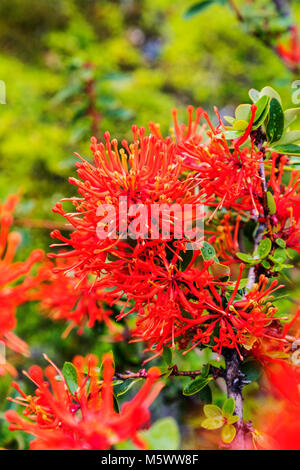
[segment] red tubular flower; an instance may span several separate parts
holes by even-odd
[[[111,301],[111,294],[98,287],[94,287],[92,281],[87,277],[81,281],[75,276],[69,260],[58,259],[56,266],[51,262],[44,263],[39,272],[40,279],[44,279],[34,297],[37,300],[39,300],[42,311],[49,315],[53,320],[61,320],[69,323],[63,335],[65,338],[74,327],[79,327],[78,334],[82,334],[85,325],[90,328],[94,327],[96,321],[105,323],[112,334],[116,333],[120,330],[110,318],[113,312],[105,304]]]
[[[300,172],[296,170],[291,172],[291,176],[288,185],[281,184],[284,171],[284,166],[289,158],[284,156],[280,157],[276,153],[272,153],[272,163],[270,171],[270,176],[268,184],[268,188],[272,191],[276,208],[276,212],[273,217],[272,221],[275,228],[275,237],[282,238],[286,243],[287,247],[295,249],[300,253]]]
[[[258,216],[258,201],[261,194],[261,182],[259,174],[259,161],[262,155],[254,149],[253,142],[249,147],[240,148],[250,135],[250,131],[255,117],[256,105],[251,106],[251,118],[248,126],[243,135],[238,139],[233,141],[233,149],[229,148],[224,135],[225,127],[216,108],[215,110],[219,120],[219,125],[215,128],[212,124],[207,114],[199,108],[196,113],[195,123],[192,122],[192,107],[189,107],[189,123],[186,131],[186,126],[177,124],[177,114],[173,111],[175,134],[174,138],[177,144],[177,152],[183,159],[184,166],[190,170],[194,170],[206,205],[215,207],[215,212],[223,207],[236,209],[240,212],[254,209]],[[201,139],[197,132],[197,128],[202,114],[209,127],[206,140],[202,142],[203,127],[201,131]],[[155,132],[155,126],[150,122],[151,131]]]
[[[299,67],[300,61],[300,43],[299,32],[297,26],[293,25],[291,29],[289,45],[287,46],[284,44],[280,44],[276,47],[279,54],[282,58],[291,68],[296,69]]]
[[[13,222],[13,218],[12,214],[18,201],[18,197],[14,195],[8,198],[6,202],[0,205],[0,308],[1,312],[0,319],[0,340],[4,342],[6,346],[14,350],[23,354],[28,354],[28,346],[12,332],[16,325],[16,308],[25,302],[30,298],[30,290],[37,285],[39,279],[28,276],[33,265],[42,259],[44,255],[41,250],[34,250],[26,261],[22,262],[13,262],[16,250],[21,240],[20,234],[13,232],[8,232]],[[12,373],[16,372],[9,364],[5,364],[0,367],[0,374],[8,370]],[[24,281],[19,281],[23,276],[27,276]]]
[[[174,238],[174,217],[171,222],[171,233],[169,240],[155,239],[142,235],[135,240],[122,238],[123,229],[130,229],[131,218],[127,216],[127,209],[134,205],[143,204],[149,209],[151,204],[171,204],[175,202],[181,207],[185,204],[192,204],[200,198],[194,195],[194,187],[198,184],[192,176],[183,180],[179,178],[182,172],[182,158],[175,154],[176,145],[170,139],[162,140],[154,136],[146,136],[143,128],[139,129],[133,125],[134,142],[130,146],[126,141],[122,141],[123,148],[118,149],[118,144],[115,139],[110,142],[110,134],[105,132],[106,147],[92,138],[92,149],[94,156],[94,165],[82,159],[77,165],[77,170],[80,180],[70,177],[70,183],[76,185],[82,198],[70,198],[76,213],[66,213],[59,202],[53,210],[63,215],[75,229],[68,240],[57,231],[53,232],[53,238],[57,238],[63,242],[62,246],[69,246],[73,248],[71,252],[50,256],[74,258],[73,268],[76,273],[81,273],[81,279],[90,274],[100,277],[102,272],[115,273],[117,281],[119,270],[127,270],[128,274],[133,268],[135,258],[148,260],[150,255],[160,257],[161,245],[165,245]],[[116,228],[109,225],[106,238],[100,239],[96,232],[104,216],[97,215],[99,208],[103,207],[108,203],[116,212]],[[120,197],[126,197],[127,201],[124,208],[119,210]],[[157,232],[161,234],[160,224]],[[145,227],[146,232],[150,227]]]
[[[114,372],[112,355],[108,352],[103,359],[103,383],[99,382],[97,367],[98,360],[92,354],[85,359],[80,356],[74,358],[73,363],[77,371],[78,387],[73,396],[70,392],[61,371],[50,361],[51,365],[47,367],[45,374],[48,380],[44,379],[42,370],[36,366],[30,367],[29,374],[24,374],[37,386],[34,396],[26,395],[15,382],[13,385],[21,395],[17,400],[10,399],[25,407],[23,418],[15,411],[9,411],[4,415],[10,423],[9,430],[22,430],[36,437],[30,444],[31,450],[106,450],[118,443],[130,439],[140,448],[146,448],[146,443],[138,436],[138,431],[149,424],[150,416],[149,407],[163,387],[163,383],[157,379],[160,375],[159,368],[151,368],[148,372],[146,381],[138,393],[130,402],[124,403],[119,414],[114,409],[112,383]],[[87,375],[83,371],[88,367]]]

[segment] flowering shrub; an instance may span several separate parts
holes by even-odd
[[[220,446],[234,448],[283,448],[300,445],[296,438],[285,440],[298,429],[289,426],[289,419],[299,401],[299,309],[295,314],[281,313],[276,305],[276,297],[284,288],[285,272],[294,266],[291,262],[300,252],[300,175],[290,158],[299,155],[298,135],[290,131],[290,123],[296,119],[299,108],[283,111],[280,95],[268,86],[259,91],[252,89],[249,94],[253,104],[239,105],[234,114],[222,120],[216,108],[217,126],[213,125],[206,112],[198,107],[194,120],[192,107],[188,108],[188,125],[178,123],[177,113],[173,110],[174,128],[170,136],[163,137],[158,124],[149,123],[150,135],[142,128],[132,127],[133,142],[122,141],[122,147],[105,132],[105,145],[92,137],[93,162],[81,158],[77,165],[78,179],[71,177],[68,181],[77,187],[78,194],[56,204],[53,210],[64,217],[71,230],[68,237],[56,228],[50,236],[60,242],[52,245],[53,252],[47,256],[56,262],[43,262],[36,277],[29,277],[20,284],[0,291],[4,321],[0,336],[17,350],[21,349],[11,331],[15,325],[15,308],[27,300],[39,300],[42,310],[53,319],[69,322],[65,335],[76,325],[82,335],[86,324],[90,329],[103,322],[107,326],[111,341],[143,342],[146,354],[145,363],[155,358],[162,368],[141,369],[137,372],[115,373],[111,354],[105,354],[100,368],[96,356],[77,357],[60,370],[51,362],[44,375],[38,366],[31,367],[26,375],[36,387],[34,396],[26,394],[17,383],[12,384],[21,396],[9,399],[25,407],[22,417],[12,409],[5,414],[11,430],[22,430],[36,437],[30,444],[30,449],[107,449],[129,440],[138,448],[149,448],[149,442],[138,431],[149,425],[149,406],[164,385],[160,377],[190,377],[183,390],[184,395],[193,395],[209,389],[210,382],[219,377],[225,379],[227,398],[204,405],[202,427],[209,431],[220,430]],[[242,388],[257,378],[257,368],[264,371],[270,394],[278,398],[278,413],[267,427],[262,415],[256,418],[258,427],[244,419]],[[34,251],[26,263],[11,263],[19,237],[8,233],[16,200],[13,196],[1,208],[1,252],[5,252],[1,267],[3,285],[30,271],[33,264],[43,258],[40,250]],[[188,355],[192,350],[211,351],[215,358],[209,357],[199,370],[182,372],[174,361],[175,354]],[[146,380],[136,397],[117,410],[114,396],[124,395],[135,382]],[[153,208],[164,206],[160,215],[154,216]],[[73,206],[73,213],[63,209],[65,203]],[[117,324],[128,321],[122,333]]]

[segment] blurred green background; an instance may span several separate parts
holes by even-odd
[[[0,0],[0,79],[6,83],[6,104],[0,105],[0,199],[17,191],[22,197],[16,215],[16,227],[23,235],[23,243],[18,252],[19,259],[24,259],[33,248],[43,248],[48,251],[50,226],[60,219],[51,212],[51,207],[62,197],[73,194],[74,187],[68,184],[67,177],[74,174],[75,152],[89,156],[89,138],[93,133],[100,139],[106,130],[119,139],[131,137],[131,124],[146,125],[150,121],[159,122],[164,133],[168,131],[171,121],[171,108],[178,107],[181,119],[188,104],[201,105],[212,115],[214,104],[227,115],[239,103],[248,101],[247,90],[252,87],[260,89],[268,83],[280,92],[287,107],[291,107],[291,83],[295,78],[272,51],[263,45],[260,40],[242,31],[241,26],[228,6],[214,5],[188,21],[182,16],[194,0]],[[33,356],[29,360],[13,355],[13,361],[20,370],[32,363],[45,364],[40,355],[45,352],[59,365],[79,353],[96,352],[100,354],[113,346],[100,339],[104,327],[98,326],[92,331],[87,329],[81,337],[74,330],[65,341],[60,337],[66,325],[55,323],[39,314],[36,305],[30,304],[19,309],[17,334],[30,344]],[[153,412],[155,416],[174,415],[185,431],[188,427],[181,414],[200,405],[198,400],[181,396],[183,380],[178,378],[159,400]],[[113,345],[118,368],[140,368],[142,346]],[[27,445],[21,433],[8,434],[6,425],[2,423],[0,444],[5,447],[23,447]],[[184,368],[199,368],[199,358],[194,352],[185,359],[178,359],[177,363]],[[0,379],[1,409],[5,409],[10,378]],[[295,3],[294,11],[300,19],[300,5]]]

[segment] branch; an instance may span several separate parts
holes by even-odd
[[[146,379],[148,378],[148,374],[146,369],[141,369],[137,372],[126,371],[126,373],[115,373],[114,379],[124,380],[141,378]],[[194,370],[190,371],[179,371],[176,365],[173,366],[168,369],[173,371],[168,376],[177,377],[191,377],[193,380],[197,376],[202,375],[203,369]],[[223,375],[223,371],[216,367],[210,365],[209,371],[215,378],[219,377]],[[167,373],[161,373],[160,377],[164,377]]]

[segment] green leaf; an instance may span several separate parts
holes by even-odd
[[[207,418],[222,417],[224,416],[220,407],[212,404],[207,404],[209,405],[205,405],[203,408],[204,413]]]
[[[236,428],[231,424],[226,424],[223,428],[221,434],[221,438],[224,443],[228,444],[232,442],[235,437],[236,433]]]
[[[268,140],[270,143],[278,141],[282,136],[284,128],[284,114],[280,103],[276,98],[272,98],[270,102],[269,119],[266,131]]]
[[[232,125],[234,124],[235,120],[235,118],[231,116],[224,116],[224,119],[229,123]]]
[[[300,146],[293,144],[288,144],[284,145],[276,145],[271,148],[271,150],[276,152],[280,154],[291,155],[300,155]]]
[[[72,395],[74,395],[78,387],[77,374],[76,368],[75,368],[73,364],[69,362],[65,362],[62,369],[62,373],[64,377],[69,390]]]
[[[245,360],[241,365],[241,369],[242,373],[246,375],[247,380],[251,381],[252,382],[256,380],[260,377],[261,372],[261,368],[260,364],[256,361],[251,359],[252,360]]]
[[[296,108],[292,108],[288,109],[284,112],[285,122],[285,127],[288,127],[297,117],[299,113],[300,115],[300,107]]]
[[[280,264],[285,262],[287,258],[287,254],[285,249],[279,248],[277,248],[274,252],[272,256],[270,256],[270,260],[271,258],[273,262],[280,263]]]
[[[135,379],[128,379],[119,385],[116,385],[115,388],[114,387],[116,397],[119,397],[123,395],[129,391],[136,383],[144,379],[140,378],[137,378]]]
[[[235,117],[237,121],[241,120],[247,122],[247,124],[248,124],[250,117],[251,110],[251,106],[248,104],[242,104],[238,106],[235,111]]]
[[[269,96],[264,95],[255,103],[257,107],[257,109],[255,113],[255,117],[253,125],[253,129],[258,127],[262,124],[265,119],[268,112],[268,108],[269,100],[270,100]]]
[[[148,430],[139,432],[139,436],[146,441],[149,447],[149,450],[176,450],[179,448],[180,440],[180,435],[178,427],[176,421],[170,417],[158,419]]]
[[[204,1],[198,2],[196,3],[189,8],[188,9],[184,14],[184,18],[187,19],[189,19],[195,16],[200,13],[205,9],[214,3],[214,0],[202,0]]]
[[[273,195],[270,191],[267,191],[267,203],[270,214],[272,215],[276,213],[276,204]]]
[[[203,403],[208,404],[212,402],[212,393],[210,388],[209,385],[207,385],[198,393],[197,398]]]
[[[255,103],[259,100],[260,96],[260,92],[257,90],[253,88],[251,88],[248,93],[249,95],[249,96],[253,102],[254,103]]]
[[[263,258],[267,257],[272,247],[272,243],[270,239],[268,238],[264,238],[260,243],[257,249],[258,255],[260,259]]]
[[[224,420],[223,416],[219,416],[217,417],[212,417],[204,419],[201,424],[202,427],[209,430],[213,430],[221,428],[224,424]]]
[[[255,262],[255,261],[252,256],[249,256],[251,255],[245,253],[237,252],[236,255],[238,258],[247,263],[251,263]]]
[[[269,86],[267,86],[263,88],[260,93],[260,97],[266,95],[270,97],[272,100],[272,98],[276,99],[281,105],[281,98],[279,94],[273,88]]]
[[[163,353],[162,356],[163,361],[169,366],[173,365],[172,364],[172,352],[171,348],[167,347],[164,347]]]
[[[233,397],[231,397],[226,399],[222,407],[223,414],[225,417],[229,417],[230,416],[234,413],[235,407],[235,402]]]
[[[241,278],[239,285],[239,289],[244,289],[247,285],[249,281],[248,278],[243,278],[242,280]],[[232,284],[227,286],[227,290],[229,291],[233,291],[235,289],[236,283],[237,282],[233,282]]]
[[[296,131],[285,132],[282,138],[278,141],[277,145],[285,145],[294,143],[299,141],[300,139],[300,130],[294,130]]]
[[[270,269],[271,267],[270,263],[266,260],[262,260],[261,265],[266,269]]]
[[[183,391],[183,395],[188,396],[194,395],[195,394],[204,388],[211,381],[210,377],[207,377],[199,376],[189,382],[184,388]]]
[[[115,394],[113,394],[113,406],[116,413],[119,413],[120,411],[120,409],[117,397],[116,398]]]
[[[209,260],[215,257],[216,255],[216,253],[214,247],[208,243],[204,241],[201,249],[201,253],[204,260]]]
[[[275,241],[278,246],[282,248],[285,248],[286,247],[286,243],[283,239],[279,238],[278,237]]]
[[[240,131],[244,131],[247,127],[248,126],[248,122],[245,120],[236,120],[233,125],[234,130]]]
[[[243,132],[242,131],[238,131],[232,130],[234,131],[228,131],[224,132],[225,139],[228,140],[233,140],[238,138],[242,136],[243,134]]]

